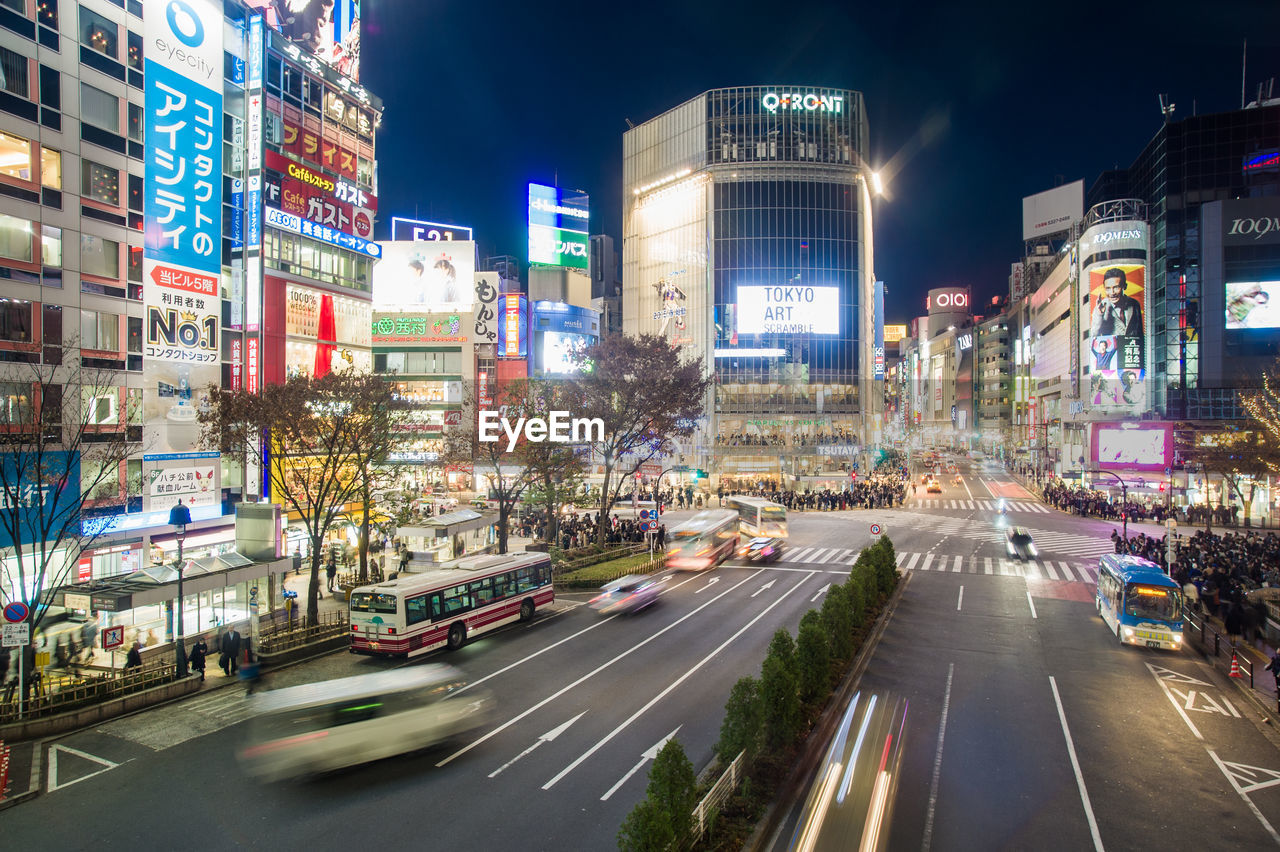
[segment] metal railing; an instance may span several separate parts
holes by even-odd
[[[732,794],[741,782],[744,775],[745,751],[738,754],[693,811],[694,822],[694,836],[690,839],[695,842],[703,837],[707,831],[709,814],[720,807]]]
[[[157,660],[133,669],[49,676],[38,670],[30,680],[29,694],[24,704],[23,718],[29,719],[56,714],[91,704],[100,703],[171,682],[176,679],[176,668],[172,661]],[[0,723],[18,721],[18,711],[19,686],[16,679],[6,685],[0,700]]]
[[[294,649],[312,642],[345,634],[349,628],[349,618],[346,610],[319,614],[318,624],[305,624],[305,616],[300,616],[297,622],[272,627],[259,634],[258,649],[259,653],[274,654]]]
[[[1242,674],[1247,677],[1250,688],[1254,688],[1254,663],[1247,654],[1242,653],[1237,650],[1237,644],[1216,629],[1201,615],[1188,611],[1184,615],[1184,620],[1200,633],[1200,645],[1207,651],[1211,644],[1213,657],[1225,656],[1223,649],[1224,644],[1226,654],[1234,653]],[[1211,643],[1207,634],[1213,634]]]

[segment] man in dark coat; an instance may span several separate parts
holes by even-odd
[[[225,674],[229,676],[237,673],[239,665],[238,659],[241,648],[242,637],[234,627],[229,627],[226,633],[222,636],[220,644],[220,664]]]

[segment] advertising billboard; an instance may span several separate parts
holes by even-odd
[[[451,313],[425,313],[421,314],[398,314],[375,316],[372,321],[372,344],[409,343],[468,343],[468,329],[470,317],[465,314]]]
[[[1081,180],[1023,198],[1023,240],[1031,240],[1053,233],[1068,230],[1074,223],[1083,217],[1084,186]]]
[[[576,373],[580,369],[575,360],[576,355],[592,343],[593,339],[584,334],[548,331],[543,333],[541,359],[543,373],[558,374]]]
[[[245,0],[248,6],[261,10],[268,25],[307,53],[316,57],[352,80],[359,81],[360,37],[360,0],[260,0]]]
[[[373,302],[375,310],[381,312],[448,312],[467,313],[472,311],[474,302],[475,244],[469,241],[440,242],[436,241],[390,241],[380,243],[383,260],[374,266],[373,285]]]
[[[1233,247],[1280,244],[1280,199],[1271,196],[1224,201],[1222,212],[1222,241],[1224,246]]]
[[[145,112],[144,244],[143,248],[144,356],[143,442],[146,450],[163,458],[193,452],[199,439],[197,413],[209,385],[221,382],[220,356],[222,215],[222,117],[223,21],[221,4],[205,0],[149,0],[144,4]]]
[[[1172,425],[1165,423],[1096,423],[1092,425],[1091,458],[1099,468],[1125,470],[1163,472],[1172,465],[1173,451]]]
[[[883,382],[885,371],[884,315],[884,281],[876,281],[874,293],[873,334],[873,379]]]
[[[268,205],[265,209],[265,220],[268,225],[284,230],[377,258],[382,257],[380,244],[351,233],[347,233],[289,212]]]
[[[527,297],[519,294],[506,294],[499,297],[499,317],[497,358],[527,358],[528,310]]]
[[[558,302],[539,301],[533,303],[532,310],[534,372],[544,374],[568,374],[578,371],[578,366],[574,361],[574,354],[595,342],[599,336],[599,312]]]
[[[1146,366],[1148,345],[1146,284],[1147,226],[1141,221],[1106,222],[1088,229],[1081,238],[1079,253],[1083,260],[1080,276],[1083,315],[1081,319],[1081,371],[1088,388],[1088,400],[1094,408],[1136,412],[1147,409]]]
[[[739,334],[807,334],[836,335],[840,333],[840,311],[839,288],[832,286],[738,286],[736,304],[737,330]]]
[[[897,343],[909,335],[906,324],[891,324],[883,326],[883,338],[885,343]]]
[[[356,153],[339,145],[334,141],[322,137],[319,131],[315,131],[284,119],[281,123],[282,131],[281,144],[284,150],[328,171],[353,180],[357,179],[358,169],[358,161]]]
[[[1229,282],[1225,284],[1226,296],[1225,325],[1226,329],[1273,329],[1280,328],[1280,281],[1263,281],[1261,282]]]
[[[469,227],[393,216],[391,220],[391,239],[398,241],[469,241],[473,239],[473,229]]]
[[[144,455],[145,504],[144,511],[169,510],[180,500],[188,507],[214,506],[222,501],[219,485],[220,463],[218,453],[190,453],[176,459],[172,457],[162,460],[150,455]]]
[[[529,263],[581,269],[589,269],[589,196],[584,193],[563,190],[557,187],[532,183],[528,185]]]

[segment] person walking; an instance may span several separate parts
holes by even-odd
[[[205,678],[206,664],[208,649],[204,636],[200,636],[193,645],[189,654],[189,663],[192,671],[198,671],[200,675],[200,680],[203,682]]]
[[[124,669],[127,671],[131,669],[141,667],[142,663],[140,652],[142,646],[140,642],[135,640],[127,654]]]
[[[327,583],[326,588],[330,593],[334,593],[334,583],[337,570],[336,561],[334,555],[330,552],[325,568],[326,577]]]
[[[220,645],[220,664],[226,676],[232,676],[238,671],[239,665],[238,657],[241,649],[242,638],[232,625],[221,638]]]

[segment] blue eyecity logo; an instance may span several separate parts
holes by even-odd
[[[198,15],[190,5],[182,0],[171,0],[166,7],[166,19],[170,29],[178,40],[188,47],[195,48],[203,43],[205,35],[203,25]]]

